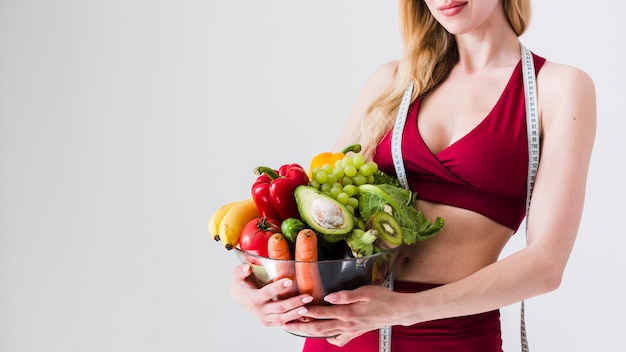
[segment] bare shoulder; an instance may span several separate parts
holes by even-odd
[[[555,124],[562,119],[573,118],[592,123],[595,121],[596,99],[595,86],[593,81],[589,74],[582,70],[573,66],[547,61],[541,69],[537,78],[537,86],[539,105],[544,123],[551,123]]]
[[[398,65],[398,61],[390,61],[379,66],[373,73],[368,80],[364,88],[363,87],[362,95],[365,95],[372,99],[380,95],[390,86],[393,81]]]
[[[574,66],[548,61],[546,62],[540,71],[538,79],[543,85],[552,86],[560,86],[561,88],[586,89],[594,89],[594,84],[592,78],[584,71]]]
[[[354,117],[361,118],[365,116],[368,108],[376,98],[383,94],[392,83],[394,79],[395,73],[398,65],[397,61],[390,61],[378,67],[369,78],[359,94],[352,110],[351,115]]]
[[[542,128],[542,159],[548,161],[543,163],[543,170],[553,170],[547,174],[558,175],[562,178],[569,177],[573,174],[586,175],[589,160],[595,138],[596,124],[596,98],[594,82],[590,76],[581,69],[571,66],[547,62],[540,71],[537,78],[538,103]],[[568,176],[562,175],[562,171],[568,174]],[[554,182],[559,182],[555,178]]]

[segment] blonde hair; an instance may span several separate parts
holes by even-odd
[[[402,97],[407,86],[411,80],[414,84],[412,100],[430,90],[445,79],[458,59],[458,53],[454,36],[445,30],[434,18],[423,0],[399,0],[399,14],[400,30],[404,51],[403,56],[399,59],[393,82],[389,88],[371,104],[367,112],[367,117],[363,123],[360,143],[364,146],[364,155],[368,158],[372,158],[376,146],[393,125]],[[530,0],[501,0],[505,15],[514,32],[519,36],[526,30],[530,17]]]

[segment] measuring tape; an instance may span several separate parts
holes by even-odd
[[[414,86],[413,82],[410,82],[404,93],[395,122],[391,142],[391,148],[392,158],[397,177],[402,187],[409,190],[409,186],[405,170],[404,165],[401,147],[402,136],[405,123],[408,113],[409,107],[411,103],[411,98]]]
[[[399,109],[394,126],[391,143],[392,157],[397,177],[402,187],[409,190],[409,187],[404,166],[401,148],[402,133],[404,128],[405,122],[407,117],[414,85],[410,82],[404,93]],[[379,352],[390,352],[391,348],[391,326],[386,326],[379,329]],[[393,274],[392,272],[383,284],[383,286],[393,291]]]
[[[527,187],[526,210],[526,218],[525,233],[526,241],[528,241],[528,217],[532,193],[539,163],[540,149],[540,124],[539,124],[535,75],[534,60],[530,52],[523,44],[521,45],[522,53],[522,58],[524,66],[523,72],[525,99],[526,117],[529,159]],[[520,326],[521,348],[522,352],[528,352],[529,350],[525,321],[525,304],[522,300],[520,311]]]
[[[411,103],[411,97],[414,86],[412,81],[405,91],[401,102],[394,126],[391,143],[392,157],[397,177],[402,187],[409,190],[409,187],[402,157],[401,144],[402,134],[406,119],[408,114],[408,110]],[[379,329],[379,352],[390,352],[391,346],[391,326],[386,326]],[[383,286],[393,291],[393,274],[392,272],[383,284]]]
[[[529,162],[527,188],[526,211],[528,217],[531,196],[535,181],[539,160],[540,141],[539,128],[538,109],[537,105],[534,61],[531,52],[520,42],[522,52],[523,74],[525,99],[527,134],[528,142]],[[413,82],[410,82],[404,93],[395,122],[392,134],[391,145],[392,158],[397,177],[402,187],[409,190],[409,187],[402,155],[402,136],[410,104],[414,86]],[[379,352],[391,352],[391,326],[386,326],[379,329]],[[525,311],[524,302],[521,301],[521,340],[523,352],[529,352],[525,324]],[[392,273],[382,285],[393,291],[393,274]],[[526,220],[526,239],[528,239],[528,226]]]

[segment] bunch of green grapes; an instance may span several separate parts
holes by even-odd
[[[326,164],[320,167],[317,167],[312,170],[312,176],[311,185],[343,204],[354,214],[359,204],[357,196],[358,192],[358,186],[365,184],[370,184],[374,182],[374,174],[378,169],[378,165],[372,161],[365,162],[363,155],[359,153],[345,155],[342,159],[336,161],[334,165]]]

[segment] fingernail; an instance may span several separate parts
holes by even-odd
[[[313,301],[313,297],[311,296],[305,296],[307,297],[303,297],[301,301],[306,304],[309,303],[311,303]]]
[[[331,303],[337,301],[338,298],[337,295],[333,294],[330,294],[326,296],[325,295],[324,300],[327,302]]]
[[[293,282],[292,280],[288,279],[289,280],[285,280],[282,285],[283,285],[283,287],[287,288],[292,286]]]
[[[250,271],[250,266],[249,264],[245,264],[241,267],[241,271],[245,273]]]
[[[309,310],[305,308],[301,308],[301,309],[297,311],[297,314],[302,316],[303,315],[307,313],[308,311]]]

